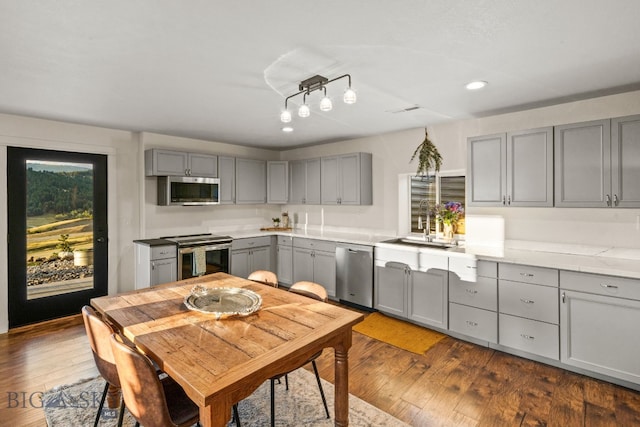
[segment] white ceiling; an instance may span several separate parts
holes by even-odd
[[[281,148],[353,138],[590,97],[640,89],[640,1],[634,0],[421,0],[226,1],[218,0],[84,0],[0,0],[0,112],[138,131],[143,131],[270,148]],[[319,112],[319,91],[308,96],[313,114],[304,120],[294,115],[292,134],[283,134],[279,117],[286,97],[298,91],[298,82],[319,73],[330,79],[349,72],[358,95],[358,103],[349,106],[340,102],[346,78],[330,84],[327,89],[335,104],[331,112]],[[464,84],[477,78],[490,83],[483,91],[465,91]],[[294,107],[303,99],[297,96],[288,102]],[[415,106],[421,107],[408,113],[396,111]]]

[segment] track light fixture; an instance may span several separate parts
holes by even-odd
[[[348,73],[330,80],[325,77],[318,75],[312,77],[305,80],[301,81],[298,88],[299,92],[292,94],[285,99],[285,105],[284,109],[281,113],[280,118],[281,122],[288,123],[292,121],[292,115],[288,108],[288,100],[296,96],[303,94],[303,101],[298,110],[298,117],[305,118],[309,116],[311,112],[309,106],[306,102],[307,95],[317,90],[322,90],[324,94],[320,102],[319,107],[321,111],[332,111],[333,105],[331,98],[327,96],[327,90],[326,86],[330,83],[344,78],[348,78],[348,85],[343,95],[343,101],[347,104],[354,104],[357,99],[355,91],[351,88],[351,77]]]

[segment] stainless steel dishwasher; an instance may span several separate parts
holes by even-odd
[[[336,246],[336,288],[338,299],[357,304],[365,307],[372,308],[373,304],[373,247],[369,246],[339,243]]]

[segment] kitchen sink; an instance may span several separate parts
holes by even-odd
[[[437,249],[447,249],[451,248],[456,247],[456,243],[450,243],[430,241],[422,240],[411,238],[394,238],[396,239],[387,240],[380,243],[394,244],[411,246],[416,247],[421,247]]]

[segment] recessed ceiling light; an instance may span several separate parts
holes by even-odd
[[[293,132],[293,127],[287,126],[281,129],[282,131],[288,133]]]
[[[486,81],[473,81],[464,86],[469,90],[476,90],[480,89],[484,87],[488,84]]]

